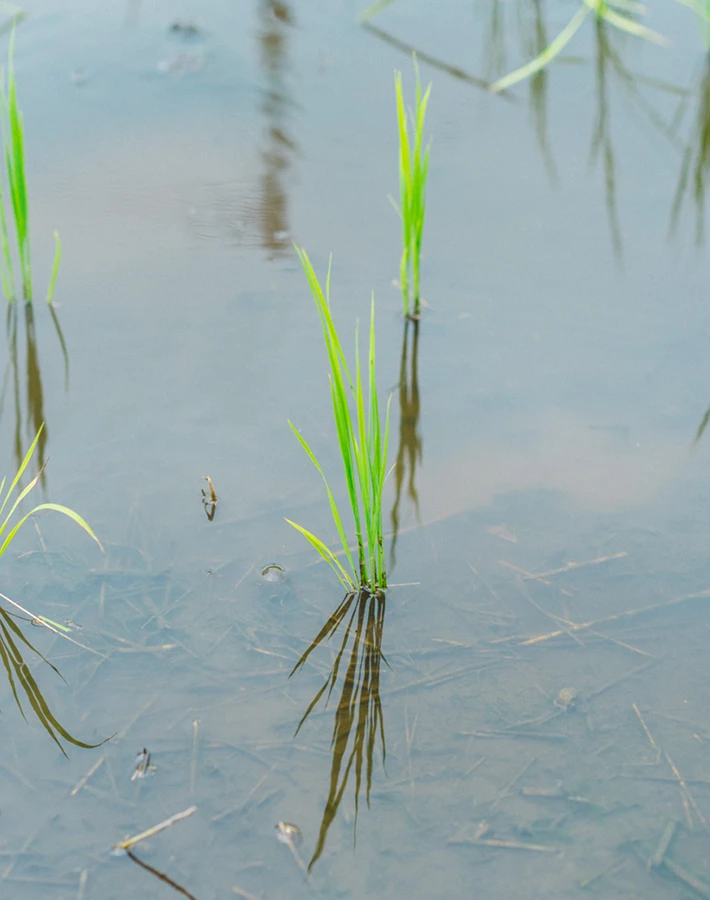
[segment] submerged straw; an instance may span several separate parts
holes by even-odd
[[[135,836],[118,843],[112,847],[112,852],[114,853],[126,850],[130,847],[170,827],[177,822],[189,817],[197,810],[197,806],[192,806],[187,809],[174,815],[160,823]]]

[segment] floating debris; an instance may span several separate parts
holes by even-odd
[[[496,536],[511,543],[518,543],[518,538],[508,530],[504,524],[497,526],[490,526],[486,528],[486,532],[492,536]]]
[[[557,696],[553,702],[555,706],[566,712],[575,707],[578,698],[578,694],[577,690],[571,687],[567,687],[560,690]]]
[[[654,869],[659,868],[664,862],[677,828],[678,824],[676,820],[669,820],[666,825],[658,845],[655,851],[648,860],[646,865],[647,871]]]
[[[215,515],[217,503],[219,502],[213,483],[210,476],[203,476],[203,479],[207,481],[208,486],[208,490],[201,488],[202,501],[208,521],[213,521]]]
[[[270,564],[261,571],[261,576],[267,583],[276,584],[280,584],[284,582],[286,577],[286,573],[284,569],[277,564]]]
[[[156,67],[158,72],[175,76],[179,76],[198,73],[203,69],[205,61],[204,53],[201,50],[196,52],[186,52],[180,53],[171,58],[161,60]]]
[[[302,842],[302,833],[296,824],[280,821],[275,826],[276,836],[279,841],[289,846],[299,846]]]
[[[197,810],[197,806],[191,806],[141,833],[133,837],[127,839],[114,845],[111,851],[112,855],[120,855],[136,844],[170,827],[177,822],[182,820],[192,815]]]
[[[187,40],[195,39],[201,35],[201,29],[193,22],[184,22],[179,20],[175,20],[169,25],[167,30],[172,35]]]
[[[304,874],[308,883],[313,884],[308,870],[296,847],[302,843],[302,833],[296,824],[280,821],[275,826],[276,835],[278,840],[286,845],[291,852],[298,867]]]
[[[596,565],[610,561],[617,560],[628,556],[628,551],[623,551],[612,555],[598,557],[594,559],[586,561],[573,561],[561,567],[541,573],[533,574],[524,578],[524,580],[539,580],[587,566]]]
[[[142,778],[148,777],[154,775],[158,768],[151,761],[151,753],[145,748],[136,756],[136,766],[131,776],[131,781]]]

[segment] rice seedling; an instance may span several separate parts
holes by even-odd
[[[16,704],[25,718],[25,713],[20,699],[22,691],[38,719],[64,754],[66,754],[59,737],[76,746],[89,749],[100,745],[83,743],[65,730],[50,710],[36,682],[23,658],[21,650],[22,644],[36,654],[58,674],[57,670],[24,635],[15,621],[17,614],[0,607],[0,659],[7,675]],[[6,477],[0,481],[0,559],[4,555],[22,527],[31,516],[42,510],[53,510],[70,518],[82,528],[101,546],[99,540],[84,519],[68,507],[53,503],[40,503],[16,521],[12,520],[19,506],[40,480],[42,470],[22,489],[18,488],[21,479],[39,442],[43,427],[41,426],[9,487],[5,492]],[[64,627],[43,617],[32,614],[1,593],[2,598],[27,615],[33,624],[42,625],[57,634],[62,634]],[[11,498],[17,487],[17,493],[11,504]],[[4,513],[10,502],[9,512]]]
[[[559,34],[534,59],[490,85],[490,91],[497,92],[505,90],[540,71],[557,57],[575,35],[590,14],[618,29],[657,44],[667,44],[667,39],[639,23],[634,17],[645,14],[645,7],[635,0],[585,0]]]
[[[14,70],[14,34],[13,30],[8,53],[7,74],[7,87],[5,83],[5,71],[0,72],[0,130],[2,134],[7,184],[14,225],[23,296],[26,303],[31,303],[33,296],[29,225],[29,203],[26,176],[25,153],[25,139],[23,115],[19,107]],[[0,280],[7,298],[11,303],[17,297],[5,199],[5,189],[0,182]],[[57,232],[55,232],[56,249],[46,301],[51,304],[61,256],[61,247]]]
[[[43,510],[51,510],[61,513],[74,521],[101,547],[101,543],[90,527],[80,515],[66,506],[48,502],[40,503],[20,518],[16,523],[12,524],[11,519],[21,503],[37,484],[41,475],[41,471],[32,479],[27,486],[19,491],[7,515],[1,519],[11,497],[30,461],[39,441],[43,428],[42,424],[21,464],[14,478],[3,496],[6,480],[5,476],[0,483],[0,540],[0,559],[4,555],[19,531],[29,518],[36,513]]]
[[[366,405],[357,335],[356,331],[355,374],[352,378],[332,316],[330,304],[330,263],[324,293],[306,252],[296,247],[319,314],[328,357],[332,405],[338,443],[342,459],[348,495],[356,532],[357,563],[348,541],[343,519],[323,470],[310,446],[289,420],[289,425],[324,481],[334,522],[342,545],[342,554],[336,555],[327,545],[305,528],[287,519],[311,544],[334,571],[346,591],[353,592],[362,589],[377,593],[387,588],[385,561],[382,510],[382,496],[387,470],[386,466],[389,430],[389,403],[382,423],[376,387],[375,351],[374,296],[371,303],[368,369],[368,400]],[[345,566],[339,559],[338,555],[344,557]]]
[[[32,284],[29,235],[29,216],[24,147],[24,132],[23,115],[19,108],[14,71],[14,31],[10,41],[7,69],[7,90],[4,81],[4,71],[0,80],[0,104],[3,144],[5,156],[7,181],[16,233],[17,247],[24,297],[26,302],[32,302]],[[6,222],[2,222],[3,256],[8,265],[10,282],[14,298],[14,281],[10,265],[10,254]]]
[[[424,147],[423,135],[426,112],[432,85],[422,94],[416,55],[413,55],[416,78],[415,104],[408,117],[404,102],[401,71],[395,71],[395,87],[399,144],[400,203],[392,202],[401,219],[403,248],[400,266],[400,278],[405,318],[410,316],[410,292],[414,306],[411,315],[418,317],[420,313],[420,258],[426,206],[426,190],[429,164],[430,144]]]

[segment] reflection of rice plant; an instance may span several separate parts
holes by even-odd
[[[393,569],[395,562],[395,553],[400,521],[399,510],[405,476],[408,471],[407,484],[407,493],[413,504],[418,521],[420,521],[418,492],[416,486],[416,471],[422,460],[422,440],[419,431],[420,405],[420,396],[418,380],[418,359],[419,321],[405,321],[400,367],[399,386],[399,441],[396,458],[393,466],[394,474],[394,501],[391,513],[392,533],[390,548],[390,562]],[[413,332],[411,351],[409,345],[410,328]]]
[[[341,515],[322,468],[306,441],[290,422],[292,429],[324,480],[334,521],[342,544],[343,552],[348,568],[343,566],[335,553],[309,531],[289,520],[290,524],[303,534],[333,569],[347,591],[365,588],[377,592],[386,588],[386,579],[382,516],[382,497],[385,478],[389,423],[389,403],[382,426],[376,389],[375,360],[374,297],[371,305],[368,371],[368,403],[366,407],[357,337],[356,335],[355,380],[351,376],[332,317],[330,306],[330,267],[327,275],[325,296],[305,250],[297,248],[320,318],[329,362],[332,405],[339,447],[343,463],[347,490],[355,524],[358,559],[356,565],[347,538]]]
[[[13,32],[8,57],[8,80],[6,89],[4,81],[4,71],[0,76],[0,121],[6,165],[7,189],[9,193],[15,229],[23,295],[26,302],[32,302],[32,278],[30,257],[29,210],[26,176],[23,116],[18,104],[13,61],[14,37]],[[0,242],[2,246],[0,257],[0,278],[6,297],[10,300],[16,299],[16,291],[3,190],[0,184]],[[55,231],[56,248],[47,301],[51,300],[61,255],[61,248],[58,236]]]
[[[705,55],[704,67],[694,94],[697,98],[697,107],[695,111],[695,119],[689,131],[688,138],[682,153],[681,164],[670,217],[670,231],[673,235],[678,227],[686,196],[695,206],[695,236],[698,246],[704,241],[706,224],[705,220],[707,184],[710,171],[710,45]],[[685,109],[681,106],[676,121],[680,122]]]
[[[386,599],[383,593],[358,592],[347,595],[302,655],[292,671],[291,676],[304,666],[312,651],[326,640],[330,640],[345,622],[344,633],[330,673],[299,722],[296,735],[324,695],[327,703],[339,681],[341,686],[335,714],[331,743],[332,757],[328,798],[324,808],[317,844],[308,867],[309,872],[323,852],[329,829],[336,816],[351,774],[354,769],[355,829],[357,825],[361,788],[369,807],[377,741],[379,737],[383,765],[386,753],[383,709],[380,697],[380,679],[381,661],[387,662],[382,652]]]
[[[710,49],[710,4],[709,0],[679,0],[683,5],[687,6],[695,12],[699,19],[699,25],[703,41],[705,45],[706,49]]]
[[[579,29],[589,14],[594,14],[597,18],[622,31],[658,44],[667,44],[666,38],[638,23],[634,17],[645,12],[644,6],[635,0],[585,0],[567,24],[552,42],[530,62],[492,84],[490,89],[495,92],[502,91],[542,70],[562,51]]]
[[[21,699],[23,693],[40,722],[65,756],[67,755],[59,739],[62,738],[72,745],[87,749],[92,749],[100,745],[85,743],[74,737],[64,728],[51,711],[36,681],[22,655],[21,649],[23,644],[39,657],[61,677],[59,672],[23,634],[11,613],[0,607],[0,657],[10,685],[14,699],[22,715],[26,719]]]
[[[23,716],[25,715],[20,698],[22,691],[39,721],[64,753],[59,736],[78,747],[89,748],[96,746],[84,743],[75,738],[65,730],[51,712],[36,682],[22,656],[21,649],[23,644],[43,659],[53,669],[57,671],[27,639],[14,620],[14,614],[0,607],[0,657],[12,690],[13,696]],[[13,517],[19,506],[40,480],[41,470],[24,489],[19,490],[6,515],[5,510],[37,446],[42,429],[40,429],[3,497],[6,479],[0,480],[0,558],[4,555],[21,528],[34,513],[47,509],[62,513],[77,523],[101,546],[99,540],[85,521],[75,512],[67,507],[52,503],[41,503],[14,522]],[[45,626],[56,633],[64,627],[27,611],[4,595],[0,594],[11,605],[28,615],[33,623]]]
[[[405,317],[410,315],[410,289],[413,299],[413,315],[418,317],[420,310],[420,257],[426,205],[426,188],[428,172],[430,145],[423,147],[423,132],[427,106],[431,90],[431,83],[422,96],[417,62],[414,54],[416,78],[415,105],[408,118],[403,96],[401,72],[395,71],[395,84],[399,145],[400,204],[395,206],[401,218],[403,249],[400,266],[400,277]],[[410,139],[410,123],[411,119],[412,134]]]

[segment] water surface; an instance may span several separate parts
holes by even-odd
[[[39,419],[46,421],[44,495],[80,510],[106,545],[104,554],[71,524],[44,517],[3,556],[3,591],[34,612],[79,624],[82,649],[25,625],[29,637],[61,671],[66,684],[36,659],[30,665],[49,707],[69,733],[100,748],[60,751],[29,709],[23,722],[8,684],[0,689],[4,726],[0,765],[5,831],[0,868],[4,894],[22,899],[171,897],[171,886],[108,851],[117,842],[193,805],[197,813],[136,847],[136,854],[199,898],[255,897],[459,897],[475,887],[486,898],[679,897],[687,889],[671,870],[645,868],[669,820],[679,823],[668,857],[682,870],[706,877],[708,686],[703,676],[707,627],[708,437],[693,443],[710,401],[702,165],[707,59],[691,12],[677,5],[652,9],[648,24],[673,40],[663,49],[587,22],[563,59],[535,82],[496,98],[479,86],[520,64],[572,14],[566,4],[394,2],[364,30],[351,3],[57,3],[41,0],[18,28],[14,57],[27,134],[35,277],[39,287],[50,271],[55,226],[65,249],[55,300],[70,371],[53,321],[39,302],[30,327],[21,308],[6,347],[0,469],[11,474]],[[329,417],[326,366],[316,315],[290,241],[305,246],[320,273],[333,252],[333,305],[346,336],[376,293],[379,384],[393,395],[391,458],[402,462],[389,481],[385,515],[398,530],[385,612],[375,610],[384,657],[374,682],[360,665],[372,643],[347,644],[327,710],[321,700],[295,732],[337,658],[345,625],[288,675],[342,598],[336,582],[284,517],[334,539],[323,486],[287,426],[292,418],[338,483],[337,445]],[[405,331],[397,288],[399,227],[386,195],[397,190],[393,69],[413,83],[408,47],[419,49],[422,79],[434,82],[428,125],[433,140],[423,271],[424,317]],[[273,828],[280,821],[298,825],[304,866],[316,856],[309,879]],[[157,769],[150,778],[130,779],[144,746]],[[337,715],[341,693],[361,686],[352,701],[353,727]],[[201,500],[208,474],[220,499],[210,521]],[[261,576],[273,564],[284,569],[284,580]],[[347,768],[358,733],[366,743]]]

